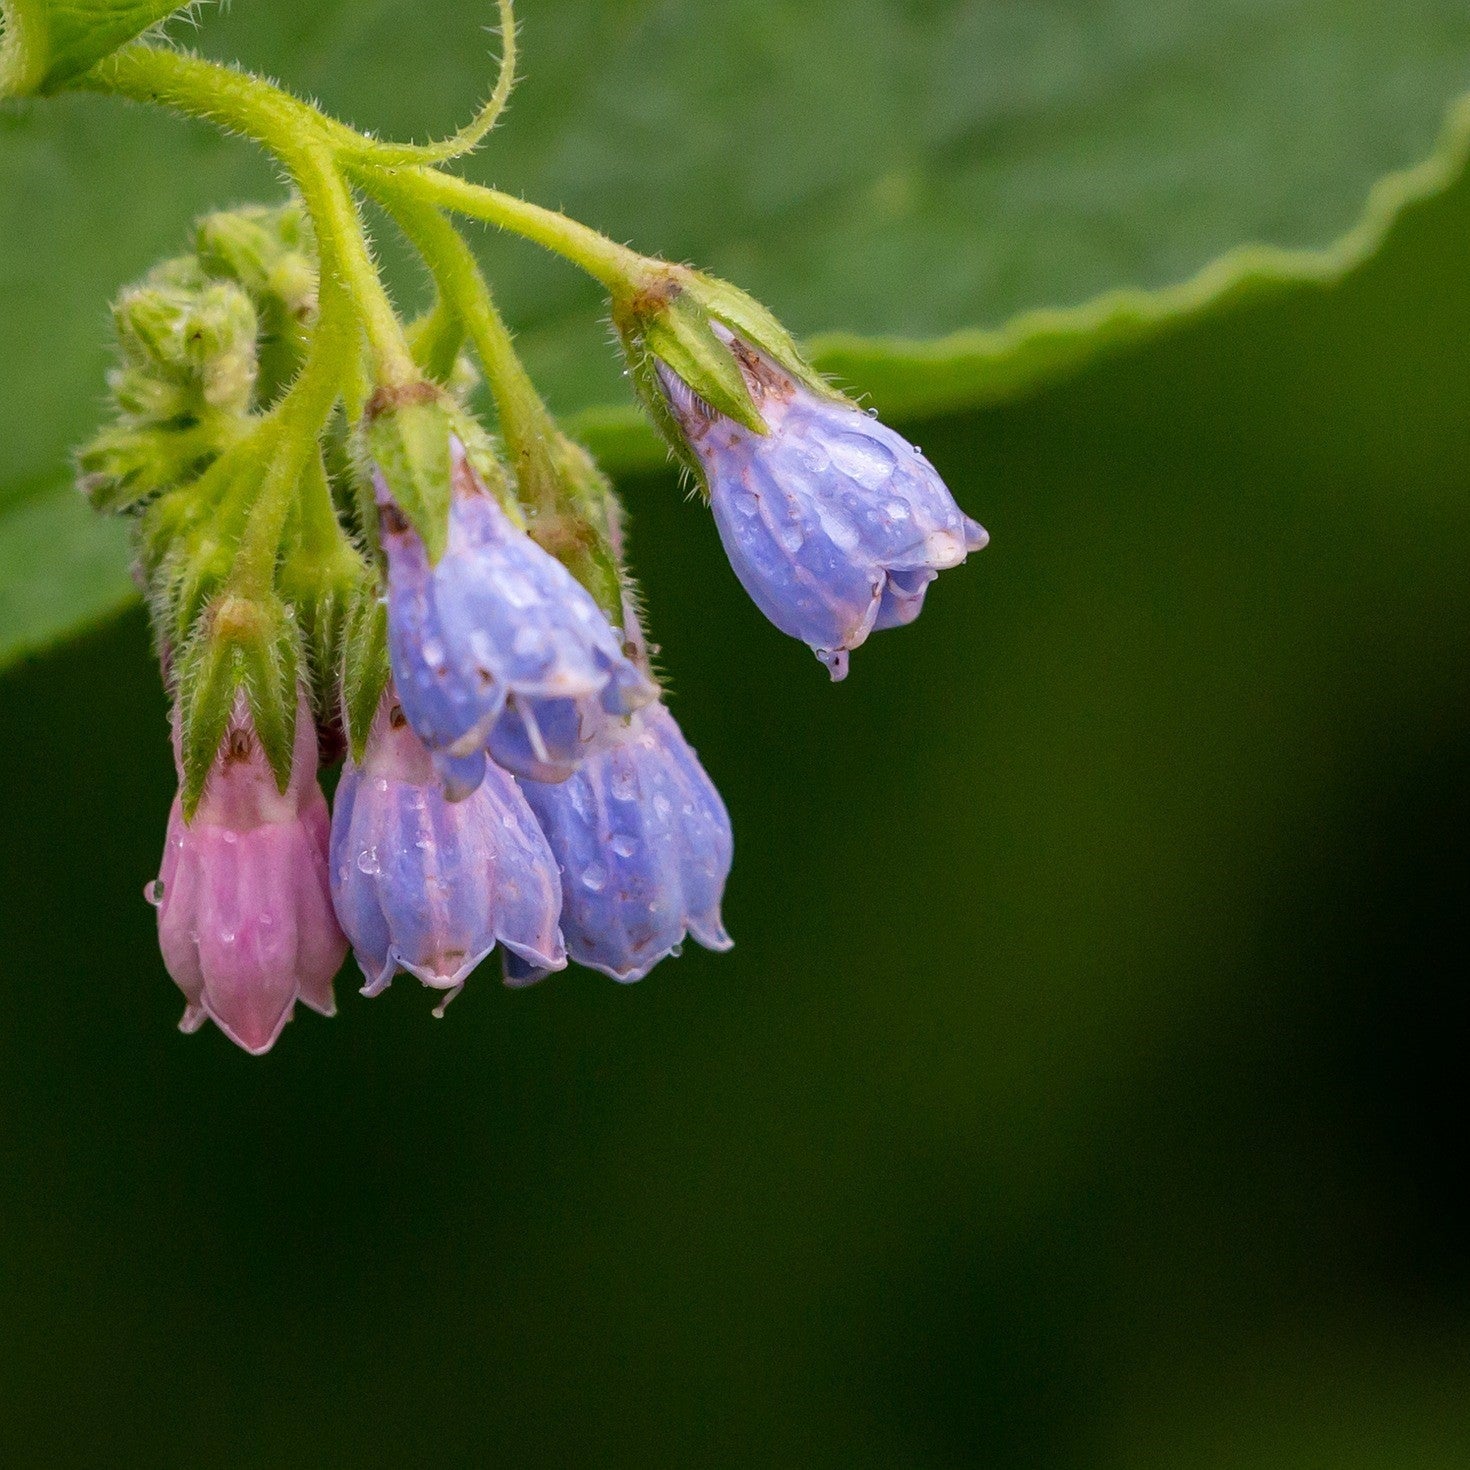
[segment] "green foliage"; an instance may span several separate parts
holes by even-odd
[[[189,8],[194,0],[3,0],[5,32],[0,44],[0,98],[50,91],[170,15]]]
[[[1035,391],[1098,351],[1282,280],[1331,276],[1375,247],[1392,200],[1381,196],[1372,229],[1325,251],[1359,216],[1372,179],[1427,155],[1447,102],[1470,81],[1470,15],[1457,0],[1207,0],[1185,7],[1168,0],[1046,0],[1020,7],[947,0],[726,0],[670,6],[539,0],[522,15],[527,86],[475,166],[502,186],[567,207],[622,240],[706,267],[752,291],[816,344],[815,362],[888,412],[911,416]],[[0,658],[43,645],[126,600],[125,568],[98,553],[117,539],[68,509],[66,451],[92,431],[105,358],[101,311],[115,290],[179,243],[195,214],[271,188],[270,169],[244,145],[97,99],[66,99],[0,114],[0,401],[14,405],[0,460]],[[455,0],[393,0],[373,8],[257,0],[207,18],[198,38],[207,52],[256,65],[385,136],[441,134],[474,108],[491,65],[480,7]],[[537,378],[614,470],[653,460],[658,441],[633,415],[599,319],[607,309],[594,289],[534,252],[498,239],[486,245],[505,306]],[[1462,132],[1441,153],[1434,188],[1460,166]],[[1212,267],[1209,262],[1250,240],[1267,248]],[[44,548],[41,562],[9,553],[23,544]],[[401,295],[420,288],[404,271]]]

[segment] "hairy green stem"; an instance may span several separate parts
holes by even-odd
[[[340,370],[343,359],[355,350],[357,332],[350,301],[341,285],[324,276],[320,314],[304,369],[295,383],[270,416],[275,432],[266,438],[272,451],[268,468],[251,505],[250,517],[240,542],[231,579],[239,591],[259,592],[271,587],[281,540],[311,455],[319,454],[318,437],[340,394]]]
[[[543,478],[533,472],[535,463],[559,432],[552,416],[527,373],[515,349],[511,334],[495,305],[487,283],[469,246],[440,211],[419,201],[414,193],[383,178],[370,186],[428,265],[444,304],[458,315],[468,332],[483,363],[498,412],[504,443],[521,484]]]
[[[465,216],[482,220],[529,240],[565,258],[595,278],[615,297],[626,298],[650,288],[661,265],[564,214],[428,167],[387,170],[358,165],[354,170],[364,187],[376,194],[384,187]]]

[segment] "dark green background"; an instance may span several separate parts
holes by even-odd
[[[1025,403],[911,429],[995,543],[938,584],[917,628],[874,638],[841,688],[760,620],[725,569],[711,525],[668,478],[629,484],[637,552],[683,722],[727,796],[738,830],[729,958],[691,952],[630,990],[578,972],[512,995],[485,974],[438,1024],[409,982],[369,1005],[344,982],[338,1020],[299,1019],[265,1062],[172,1030],[181,1003],[158,962],[142,886],[155,870],[171,783],[163,703],[139,615],[0,683],[0,978],[0,1460],[27,1465],[700,1464],[1394,1470],[1470,1464],[1465,926],[1470,737],[1470,187],[1410,214],[1380,259],[1339,288],[1291,290],[1105,362]]]

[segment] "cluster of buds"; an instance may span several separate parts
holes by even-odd
[[[463,336],[429,318],[413,333],[418,379],[374,386],[358,368],[301,448],[280,427],[318,330],[318,251],[300,205],[206,219],[188,256],[162,266],[118,302],[114,421],[79,455],[82,486],[98,508],[135,517],[139,566],[171,695],[179,785],[160,875],[152,885],[165,964],[186,998],[183,1030],[210,1020],[252,1053],[271,1048],[298,1000],[330,1016],[334,975],[350,946],[371,996],[404,972],[449,1001],[496,948],[506,985],[527,986],[573,962],[631,983],[686,943],[729,949],[720,909],[734,851],[729,814],[663,697],[625,560],[622,510],[608,481],[518,380],[508,388],[487,360],[503,437],[493,439],[470,410]],[[936,575],[986,543],[920,452],[823,381],[772,316],[737,289],[683,267],[648,261],[634,289],[613,293],[613,316],[642,400],[704,495],[736,575],[776,628],[807,643],[837,680],[869,633],[913,622]],[[330,814],[317,778],[342,760]],[[262,488],[289,470],[285,499]]]

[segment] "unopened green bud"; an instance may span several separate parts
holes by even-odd
[[[281,207],[252,207],[206,216],[195,228],[199,264],[209,275],[238,283],[250,295],[259,316],[259,394],[268,403],[293,379],[304,357],[308,329],[317,312],[319,276],[315,239],[305,210],[298,200]]]
[[[196,249],[200,263],[209,274],[237,281],[257,302],[273,297],[281,301],[288,311],[304,319],[315,311],[317,288],[316,247],[306,210],[297,200],[280,207],[253,207],[207,215],[196,226]]]
[[[114,395],[123,413],[159,422],[184,417],[206,408],[241,414],[249,411],[255,379],[255,352],[258,322],[251,300],[237,285],[215,281],[193,291],[171,284],[151,283],[125,292],[113,311],[126,366],[113,378]]]
[[[104,513],[119,514],[134,510],[157,495],[196,478],[206,469],[230,439],[221,420],[214,419],[181,430],[149,424],[133,426],[126,423],[107,426],[78,453],[78,486],[94,508]]]
[[[239,289],[227,283],[217,283],[200,296],[186,324],[186,345],[202,388],[204,400],[210,407],[243,415],[249,412],[255,384],[257,319],[253,304]]]

